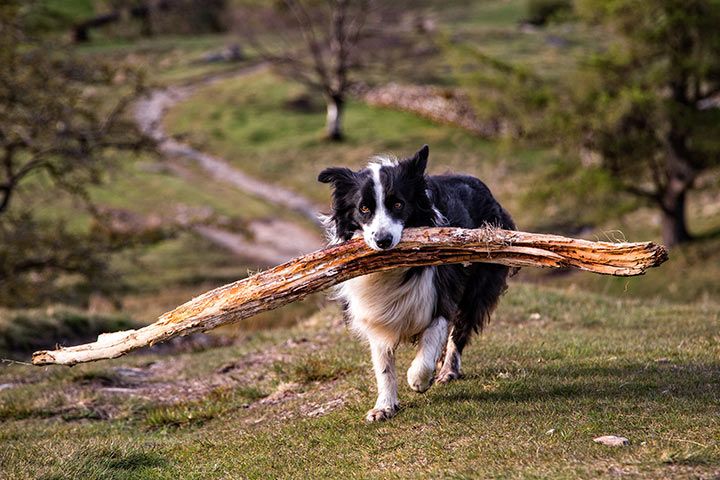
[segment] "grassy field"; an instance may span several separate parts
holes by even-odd
[[[565,272],[524,271],[511,286],[488,330],[466,350],[464,379],[420,395],[401,385],[402,412],[389,423],[368,425],[362,419],[375,400],[375,384],[366,347],[345,329],[338,308],[320,297],[252,319],[209,336],[192,337],[115,360],[69,368],[39,368],[19,363],[0,363],[0,479],[253,478],[720,478],[720,245],[719,172],[709,172],[689,199],[690,228],[703,239],[672,251],[670,262],[642,278],[626,279]],[[350,100],[346,114],[347,142],[330,144],[323,139],[323,103],[296,108],[307,92],[299,86],[264,71],[207,86],[168,113],[166,130],[200,149],[221,156],[245,172],[328,204],[329,189],[315,180],[320,169],[332,165],[362,166],[375,153],[410,154],[425,142],[431,144],[430,172],[462,171],[482,177],[524,230],[552,231],[603,240],[658,240],[659,231],[655,212],[609,189],[607,179],[592,169],[570,177],[565,174],[568,159],[552,149],[479,139],[454,127]],[[113,256],[119,303],[69,291],[64,303],[34,309],[0,310],[0,357],[27,360],[32,349],[85,341],[101,331],[127,328],[153,321],[160,313],[210,288],[248,275],[258,266],[189,231],[177,231],[163,242]],[[167,215],[179,207],[208,209],[241,230],[246,223],[276,217],[308,225],[305,220],[210,178],[192,164],[143,156],[124,159],[105,185],[90,192],[98,204],[142,216]],[[599,48],[603,39],[565,24],[534,32],[517,28],[525,13],[525,0],[451,1],[428,9],[441,26],[490,55],[531,68],[552,81],[571,71],[588,47]],[[114,58],[144,67],[153,86],[180,83],[243,65],[198,63],[203,54],[237,41],[230,36],[163,37],[135,40],[99,36],[79,52]],[[456,85],[452,65],[439,55],[414,71],[400,64],[395,80]],[[48,205],[43,214],[66,216],[73,227],[87,228],[90,220],[69,201],[37,197]],[[93,1],[53,2],[68,18],[88,15]],[[593,443],[593,437],[610,434],[628,437],[630,446],[613,448]],[[413,351],[408,345],[400,348],[399,377],[403,379]]]
[[[222,82],[200,90],[196,95],[169,112],[166,121],[168,130],[198,148],[220,155],[239,168],[265,180],[283,185],[326,205],[329,200],[329,188],[316,182],[317,173],[328,165],[346,165],[356,168],[363,166],[371,155],[384,152],[408,156],[425,142],[431,146],[429,171],[436,174],[450,171],[465,172],[482,177],[500,201],[513,215],[519,227],[525,230],[575,234],[580,231],[585,238],[596,240],[658,240],[660,236],[656,212],[609,188],[604,177],[590,169],[579,177],[563,178],[563,157],[551,150],[514,146],[504,142],[482,140],[452,126],[436,124],[407,113],[372,107],[358,102],[349,102],[346,120],[348,140],[340,144],[326,142],[322,137],[323,117],[321,111],[297,111],[290,107],[292,100],[304,94],[302,87],[282,80],[266,72]],[[713,233],[693,244],[676,249],[672,254],[676,275],[669,276],[665,271],[654,271],[639,279],[607,278],[589,274],[552,275],[527,271],[528,279],[571,288],[581,288],[628,297],[661,297],[682,301],[716,297],[720,292],[720,261],[706,261],[719,258],[720,237]],[[720,228],[720,211],[707,207],[718,201],[711,187],[692,192],[689,205],[691,231],[712,232]],[[711,171],[705,183],[712,186],[719,173]]]
[[[660,302],[639,302],[516,284],[511,287],[489,329],[467,351],[464,380],[417,395],[404,385],[401,389],[402,412],[388,424],[368,425],[361,419],[374,400],[374,384],[366,348],[340,325],[334,308],[322,310],[298,328],[242,336],[231,346],[190,353],[134,355],[124,359],[66,369],[11,365],[0,370],[0,445],[0,462],[4,478],[336,478],[340,476],[351,478],[590,478],[628,476],[635,478],[713,478],[720,473],[720,340],[716,327],[720,318],[720,305],[681,306]],[[612,448],[593,443],[593,438],[607,433],[628,437],[631,446]],[[412,349],[403,347],[398,364],[407,369]]]
[[[379,153],[410,155],[426,142],[431,145],[430,172],[440,173],[451,169],[481,175],[505,203],[512,204],[520,199],[509,194],[518,182],[554,163],[556,158],[551,151],[528,148],[515,148],[506,143],[483,140],[452,126],[437,124],[408,113],[373,107],[357,101],[350,101],[344,123],[349,138],[341,143],[329,143],[323,137],[323,104],[318,104],[315,109],[299,111],[292,106],[293,100],[305,95],[303,87],[283,80],[266,71],[208,86],[169,112],[165,123],[169,131],[199,148],[218,154],[240,168],[261,178],[284,185],[320,202],[328,203],[329,193],[327,187],[316,183],[317,174],[323,167],[340,164],[358,168],[365,165],[370,156]]]

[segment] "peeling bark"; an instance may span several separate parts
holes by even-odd
[[[48,351],[35,352],[32,359],[35,365],[61,364],[67,365],[119,357],[133,350],[167,340],[175,336],[210,330],[301,299],[313,293],[358,276],[403,267],[472,262],[486,262],[518,267],[543,267],[554,268],[571,267],[602,274],[628,276],[643,274],[647,268],[658,266],[667,259],[667,251],[663,246],[650,243],[619,243],[595,242],[550,235],[528,233],[489,228],[471,230],[454,228],[407,229],[400,244],[390,251],[373,251],[359,238],[302,256],[264,272],[210,291],[160,316],[157,322],[139,329],[100,335],[94,343]]]

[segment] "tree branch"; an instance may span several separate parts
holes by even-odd
[[[485,262],[518,267],[572,267],[597,273],[623,276],[640,275],[648,268],[658,266],[667,259],[667,250],[662,246],[651,243],[622,243],[594,242],[557,236],[510,231],[488,227],[474,230],[446,228],[409,229],[404,232],[402,242],[393,250],[381,252],[370,250],[360,238],[308,254],[266,271],[208,292],[162,315],[157,322],[140,329],[101,335],[95,343],[48,351],[39,351],[32,356],[35,365],[59,364],[68,365],[118,357],[136,349],[167,340],[175,336],[213,329],[221,325],[239,321],[261,312],[274,309],[355,277],[402,267],[475,262]]]

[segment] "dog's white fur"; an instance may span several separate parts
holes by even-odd
[[[369,342],[378,388],[378,396],[375,406],[366,416],[367,421],[383,420],[393,416],[398,408],[397,381],[394,354],[396,347],[402,342],[418,338],[418,352],[407,374],[408,383],[413,390],[424,393],[433,382],[436,363],[448,338],[448,321],[443,318],[433,318],[436,291],[433,285],[435,269],[430,268],[404,282],[407,269],[399,269],[357,277],[341,284],[337,292],[347,303],[351,329]]]

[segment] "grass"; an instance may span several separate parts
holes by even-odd
[[[93,190],[91,194],[96,201],[107,206],[125,209],[142,214],[171,211],[179,206],[200,207],[210,208],[219,215],[238,218],[247,221],[276,215],[275,209],[257,199],[223,183],[211,181],[199,170],[194,169],[192,165],[186,165],[187,177],[180,177],[156,159],[146,158],[134,158],[122,163],[123,167],[120,171],[114,172],[108,180],[108,185]]]
[[[234,339],[230,346],[170,353],[142,352],[121,359],[67,369],[0,364],[0,478],[337,478],[591,478],[625,476],[640,478],[713,478],[720,475],[720,353],[717,254],[720,238],[709,234],[702,241],[672,251],[672,262],[642,278],[627,280],[588,275],[524,276],[562,289],[514,283],[487,332],[470,347],[464,360],[466,379],[418,395],[401,385],[402,412],[390,423],[366,426],[361,418],[374,401],[374,382],[366,347],[342,328],[338,311],[315,300],[261,316],[223,333]],[[287,102],[304,93],[303,88],[263,73],[209,86],[168,114],[167,128],[200,148],[222,155],[249,173],[292,188],[320,202],[327,202],[329,191],[314,180],[324,166],[342,164],[358,167],[376,152],[411,153],[425,142],[431,145],[431,172],[464,171],[482,177],[525,230],[596,226],[587,238],[604,238],[603,231],[620,229],[629,240],[657,238],[658,229],[651,211],[595,193],[578,202],[575,194],[598,181],[591,171],[560,205],[549,200],[542,188],[563,170],[556,152],[477,139],[464,132],[403,113],[349,102],[346,120],[349,141],[333,145],[322,140],[322,105],[307,113],[291,109]],[[0,338],[6,351],[25,359],[29,350],[50,345],[65,332],[126,329],[115,320],[143,322],[209,288],[245,276],[252,267],[202,239],[183,232],[160,244],[113,258],[125,284],[120,317],[95,305],[102,313],[91,315],[78,310],[0,313]],[[523,33],[515,26],[524,14],[524,0],[457,1],[435,9],[441,25],[451,25],[456,36],[512,63],[532,65],[550,79],[567,73],[594,39],[592,33],[554,26],[542,32]],[[100,203],[146,215],[169,212],[175,205],[208,206],[220,215],[244,221],[278,215],[276,209],[210,179],[190,165],[182,179],[147,157],[127,160],[105,188],[92,192]],[[80,48],[86,55],[111,55],[146,65],[155,84],[176,83],[228,67],[195,64],[202,51],[220,48],[230,37],[209,36],[131,41],[103,38]],[[714,231],[720,224],[705,191],[690,197],[693,231]],[[591,439],[604,433],[629,437],[631,446],[614,449],[595,444]],[[428,77],[448,85],[442,59],[434,59]],[[401,348],[399,378],[412,358],[412,348]],[[72,211],[59,201],[47,215]],[[88,219],[75,215],[79,228]]]
[[[349,139],[341,144],[328,143],[322,139],[323,115],[318,112],[298,112],[287,107],[290,100],[304,93],[301,87],[262,72],[257,74],[223,82],[201,90],[198,94],[169,112],[166,123],[169,129],[200,148],[213,152],[231,161],[239,168],[261,178],[287,186],[319,202],[328,203],[329,190],[315,181],[317,173],[324,167],[337,164],[360,168],[371,155],[382,151],[408,155],[425,142],[431,145],[430,172],[441,173],[451,170],[477,175],[489,185],[498,199],[513,215],[519,227],[525,230],[576,234],[580,230],[590,230],[583,237],[596,240],[625,239],[632,241],[660,239],[655,210],[639,208],[637,201],[618,194],[600,172],[586,168],[579,177],[563,178],[562,161],[554,151],[527,148],[479,139],[450,126],[439,125],[403,112],[374,108],[355,101],[348,105],[346,124]],[[574,274],[562,276],[526,270],[523,275],[530,280],[633,297],[664,297],[679,301],[712,297],[720,293],[718,262],[706,262],[700,259],[717,259],[720,240],[715,236],[673,251],[674,271],[681,273],[670,278],[667,268],[651,272],[642,279],[626,279]],[[717,228],[718,212],[692,215],[692,231],[705,231]],[[698,191],[691,194],[689,212],[705,211],[708,192]]]
[[[291,100],[303,94],[303,87],[278,79],[265,71],[201,89],[196,95],[169,112],[166,122],[169,130],[199,147],[220,155],[244,170],[259,177],[288,186],[318,201],[328,201],[328,190],[316,182],[317,173],[326,166],[342,164],[360,168],[372,154],[383,152],[410,155],[424,143],[431,144],[431,171],[438,173],[452,169],[478,174],[495,179],[496,193],[507,203],[514,201],[510,195],[505,196],[512,186],[503,180],[512,173],[524,179],[528,169],[541,169],[553,160],[552,152],[534,149],[517,149],[503,143],[486,141],[450,126],[439,125],[407,113],[372,107],[352,100],[348,105],[345,123],[349,138],[341,144],[328,143],[322,137],[324,117],[320,112],[299,112],[287,106]]]
[[[89,314],[84,311],[61,306],[43,309],[25,310],[8,310],[0,309],[0,356],[17,356],[31,351],[50,347],[56,344],[74,344],[95,339],[99,333],[133,328],[139,326],[124,314],[106,315],[99,315]]]
[[[430,478],[599,478],[625,474],[638,478],[670,478],[711,477],[720,471],[720,409],[720,339],[715,328],[720,318],[718,303],[684,306],[660,302],[643,302],[513,284],[488,331],[469,348],[464,362],[466,378],[449,386],[436,386],[420,396],[401,386],[402,412],[388,424],[366,425],[361,417],[374,401],[374,382],[366,348],[338,324],[335,309],[320,312],[300,328],[250,335],[232,346],[173,357],[141,355],[72,370],[14,365],[0,369],[0,383],[26,382],[0,392],[2,463],[5,476],[112,478],[266,478],[270,471],[275,477]],[[116,384],[120,368],[156,368],[157,376],[138,381],[133,388],[157,385],[208,383],[206,393],[191,401],[184,397],[171,402],[102,393],[101,385]],[[613,433],[631,439],[630,447],[612,449],[592,442],[593,437]],[[400,352],[401,379],[410,361],[412,350],[404,346]],[[114,411],[108,417],[95,413]]]
[[[94,0],[41,0],[33,2],[26,7],[26,14],[25,21],[27,26],[33,29],[44,32],[58,32],[69,28],[79,21],[92,17],[95,12]]]

